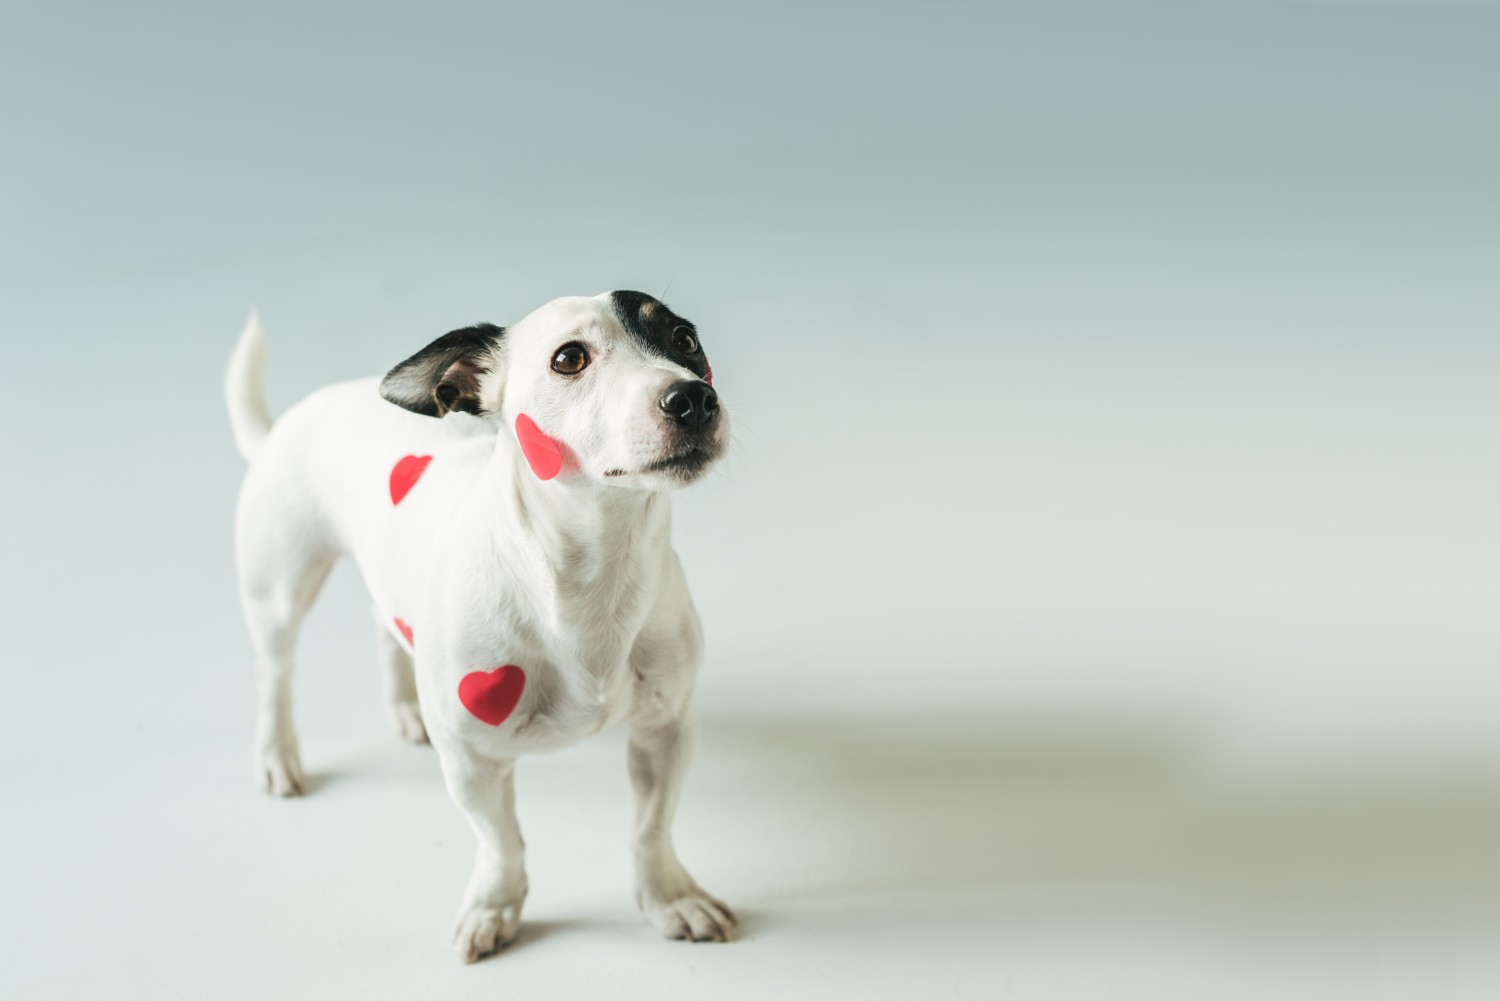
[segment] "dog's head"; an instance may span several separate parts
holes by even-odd
[[[694,325],[648,294],[618,290],[593,297],[566,297],[550,302],[507,329],[483,324],[448,333],[390,371],[381,384],[382,397],[406,409],[437,418],[455,410],[500,420],[503,433],[517,435],[537,474],[547,479],[559,471],[536,459],[537,450],[558,457],[562,474],[635,489],[666,489],[695,481],[722,455],[727,437],[727,416],[712,385],[712,374]]]

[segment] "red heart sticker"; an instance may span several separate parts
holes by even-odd
[[[492,726],[499,726],[508,718],[518,703],[525,685],[524,671],[516,665],[504,665],[488,672],[481,671],[468,674],[459,682],[458,695],[463,705],[478,719]]]
[[[545,481],[555,477],[560,471],[563,464],[561,446],[558,442],[544,434],[529,416],[522,414],[517,417],[515,424],[516,435],[523,453],[536,476]]]
[[[413,635],[412,628],[399,617],[394,617],[393,621],[398,631],[404,638],[409,647],[413,645]]]
[[[399,504],[420,478],[432,460],[432,455],[406,455],[398,461],[392,469],[389,480],[389,487],[392,505]]]

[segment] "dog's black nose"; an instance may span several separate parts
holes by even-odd
[[[701,380],[679,382],[671,386],[659,401],[660,408],[675,421],[692,430],[700,429],[710,424],[718,416],[719,406],[716,391]]]

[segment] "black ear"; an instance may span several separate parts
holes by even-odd
[[[408,410],[424,415],[438,417],[455,410],[475,414],[483,412],[480,400],[480,377],[490,370],[505,330],[491,324],[479,324],[445,334],[405,361],[394,367],[382,380],[379,391],[385,399]]]

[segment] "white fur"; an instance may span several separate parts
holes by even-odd
[[[252,311],[232,354],[226,375],[225,389],[232,428],[237,447],[247,462],[257,454],[272,424],[264,399],[262,385],[265,360],[265,344],[258,313]]]
[[[526,891],[524,847],[514,813],[513,766],[517,756],[568,746],[616,722],[630,722],[629,768],[636,799],[634,843],[638,904],[664,935],[695,940],[728,940],[735,922],[729,909],[702,890],[676,859],[669,828],[697,729],[690,702],[703,648],[700,624],[670,539],[670,490],[687,477],[638,470],[670,453],[657,401],[668,386],[696,375],[644,349],[624,331],[606,296],[554,300],[509,329],[480,384],[486,417],[453,412],[440,419],[411,413],[380,398],[376,379],[334,385],[311,394],[270,426],[259,385],[265,346],[253,315],[232,357],[226,393],[237,443],[250,460],[236,521],[242,599],[258,660],[260,712],[255,749],[257,779],[274,795],[295,795],[307,788],[290,708],[293,650],[299,626],[335,560],[346,554],[357,562],[374,600],[388,708],[402,737],[433,742],[448,789],[473,826],[480,846],[455,929],[457,951],[468,962],[494,951],[515,936]],[[527,676],[521,701],[505,724],[493,728],[470,715],[456,697],[461,677],[505,664],[520,665]],[[512,428],[521,412],[567,446],[563,475],[540,482],[521,456]],[[391,503],[387,480],[394,464],[405,454],[434,456],[423,476],[398,506]],[[589,378],[562,379],[549,366],[559,346],[576,339],[591,347]],[[412,648],[395,631],[396,616],[415,630]],[[723,414],[713,431],[716,450],[728,434]]]

